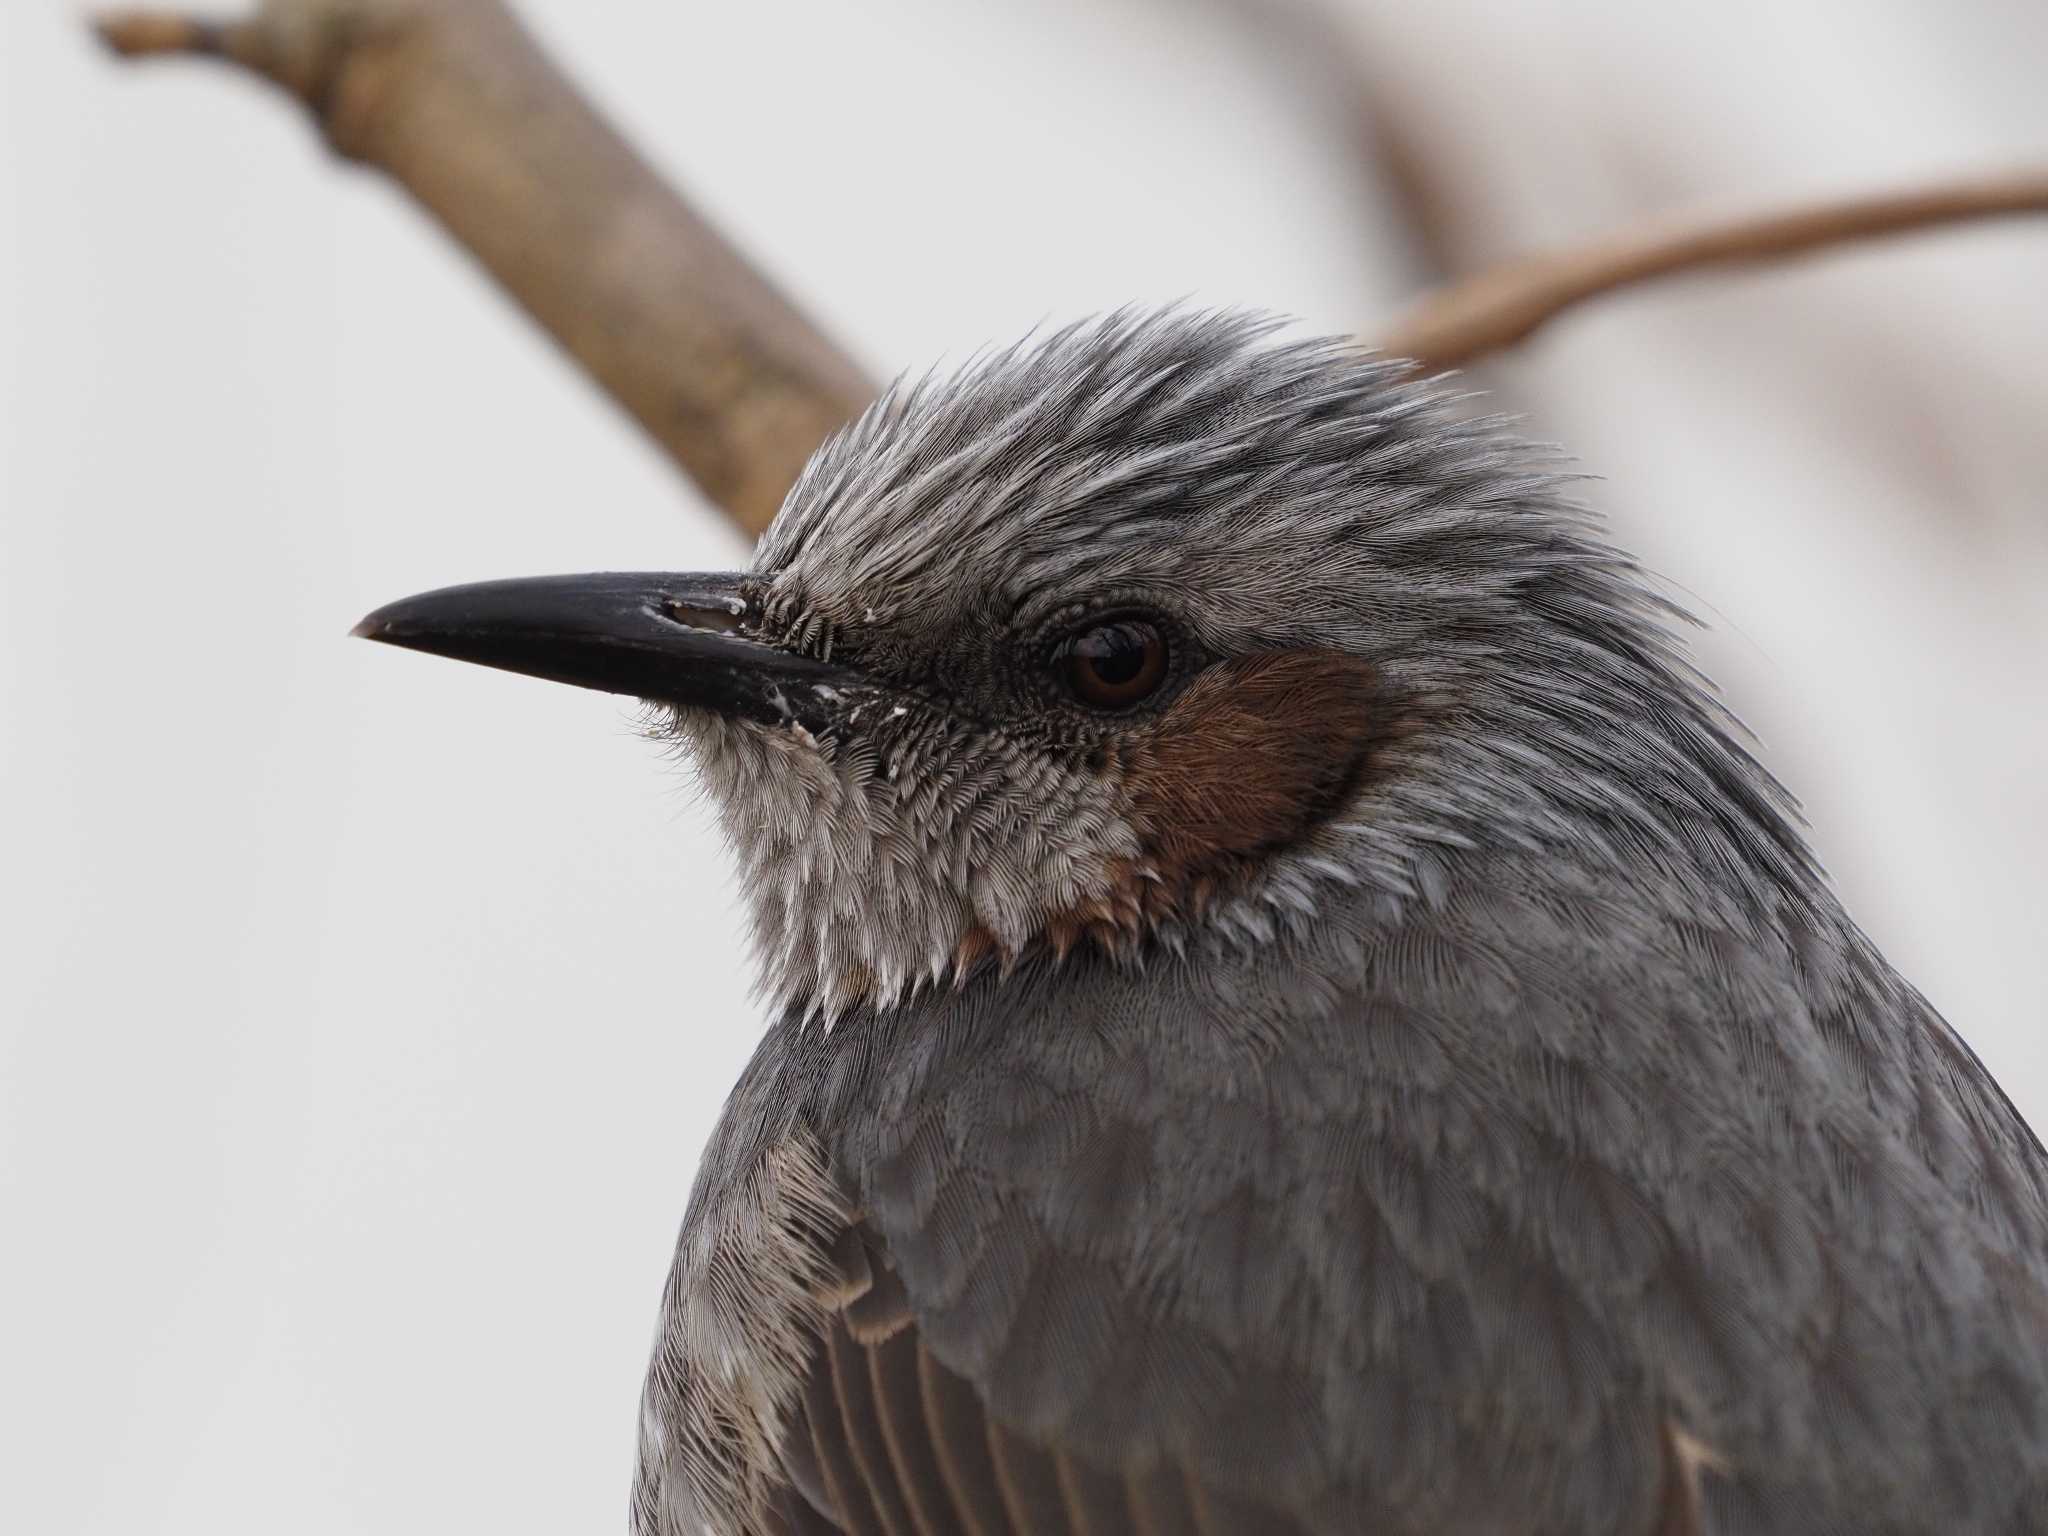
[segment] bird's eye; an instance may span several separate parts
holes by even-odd
[[[1069,639],[1059,648],[1058,663],[1067,687],[1083,702],[1100,709],[1119,710],[1134,706],[1155,692],[1167,678],[1169,658],[1168,644],[1158,628],[1142,619],[1120,619],[1090,627]]]

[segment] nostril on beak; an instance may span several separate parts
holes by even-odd
[[[744,601],[736,597],[722,602],[688,598],[665,594],[660,601],[660,609],[664,616],[675,622],[690,628],[704,631],[737,635],[742,633],[742,619],[746,610]]]

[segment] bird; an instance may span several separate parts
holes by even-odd
[[[703,1155],[660,1304],[628,1516],[633,1536],[1983,1536],[2048,1530],[2048,1156],[1967,1044],[1854,925],[1810,847],[1798,808],[1689,655],[1687,610],[1607,536],[1572,463],[1420,367],[1250,311],[1172,306],[1105,313],[898,383],[815,452],[744,571],[486,581],[394,602],[357,626],[368,639],[644,700],[654,732],[687,748],[737,861],[768,1023]]]

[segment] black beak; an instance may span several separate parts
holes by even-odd
[[[757,615],[735,574],[600,573],[588,575],[507,580],[446,588],[394,602],[366,616],[352,632],[363,638],[555,681],[774,724],[794,721],[816,730],[851,693],[872,691],[860,674],[751,637]]]

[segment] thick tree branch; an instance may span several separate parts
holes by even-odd
[[[759,534],[816,444],[873,397],[873,387],[848,358],[647,167],[545,58],[499,0],[265,0],[251,19],[216,23],[151,11],[108,16],[97,23],[102,39],[123,56],[198,55],[224,59],[271,80],[309,106],[337,153],[381,168],[407,187],[749,533]],[[1441,368],[1470,362],[1515,344],[1578,303],[1640,282],[1704,268],[1778,260],[1879,236],[1998,216],[2048,212],[2048,172],[2034,171],[1747,217],[1628,230],[1574,249],[1503,264],[1433,290],[1381,340],[1385,350]]]
[[[211,23],[157,12],[110,15],[96,23],[102,39],[124,56],[199,55],[227,60],[271,80],[307,105],[338,154],[379,167],[405,186],[656,439],[675,461],[750,534],[764,529],[809,454],[827,433],[866,404],[875,390],[856,365],[628,147],[547,59],[499,0],[268,0],[247,20]]]
[[[1440,367],[1460,365],[1515,345],[1565,311],[1585,301],[1643,281],[1708,268],[1775,261],[1877,237],[1989,218],[2048,213],[2048,171],[2026,171],[1998,177],[1861,197],[1730,220],[1675,223],[1630,230],[1579,247],[1502,264],[1428,292],[1381,342],[1386,351]]]

